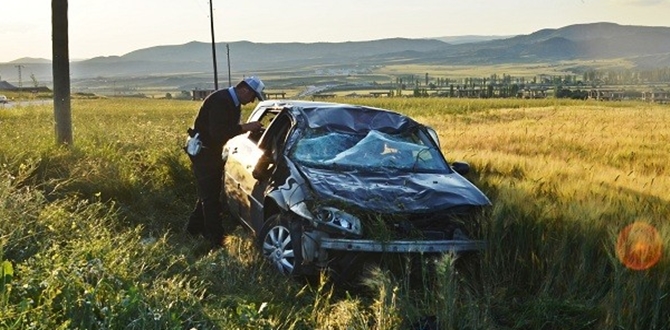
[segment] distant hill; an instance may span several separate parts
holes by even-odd
[[[513,37],[514,36],[491,36],[469,35],[462,36],[450,36],[431,38],[437,40],[438,40],[454,45],[470,43],[482,42],[494,40],[505,39]]]
[[[9,62],[9,64],[51,64],[51,60],[40,58],[35,58],[25,57]]]
[[[411,50],[422,52],[438,50],[449,45],[443,42],[434,40],[408,39],[397,38],[360,42],[326,43],[256,43],[241,41],[229,43],[231,70],[239,72],[257,72],[268,70],[306,68],[311,66],[338,65],[354,65],[358,59],[393,52]],[[211,43],[191,42],[183,45],[160,46],[137,50],[119,57],[102,57],[80,62],[72,66],[79,73],[95,72],[99,75],[166,73],[173,74],[211,71],[212,63]],[[226,56],[226,43],[216,43],[217,61],[225,68]]]
[[[657,65],[664,66],[670,65],[663,54],[670,54],[670,27],[625,26],[612,23],[594,23],[573,25],[557,29],[543,29],[528,35],[522,35],[499,39],[492,37],[464,36],[460,39],[452,36],[451,43],[434,39],[412,39],[400,38],[355,42],[325,43],[257,43],[242,41],[229,43],[232,71],[254,73],[270,70],[292,70],[309,68],[371,66],[398,63],[451,64],[508,63],[538,62],[552,60],[627,58],[641,66]],[[160,46],[137,50],[118,57],[97,58],[73,64],[73,72],[83,75],[117,75],[161,73],[170,74],[211,71],[211,47],[209,43],[192,42],[182,45]],[[226,43],[217,43],[218,63],[225,68]],[[649,56],[656,56],[652,62]]]
[[[635,64],[639,68],[648,68],[670,65],[666,55],[670,54],[670,27],[625,26],[612,23],[594,23],[573,25],[557,29],[543,29],[528,35],[521,35],[505,39],[456,45],[436,51],[419,54],[405,61],[409,63],[442,64],[468,64],[533,63],[548,61],[573,60],[581,59],[586,60],[624,58]],[[648,56],[654,56],[657,61],[649,61]]]
[[[283,71],[294,73],[301,72],[310,73],[332,69],[343,70],[363,70],[391,64],[460,65],[519,63],[537,63],[549,61],[615,59],[624,59],[638,68],[654,68],[670,66],[670,27],[627,26],[610,23],[593,23],[572,25],[556,29],[543,29],[530,34],[509,37],[479,36],[445,37],[433,39],[415,39],[397,38],[358,42],[320,43],[255,43],[246,41],[222,42],[216,44],[218,65],[221,71],[227,71],[226,53],[228,44],[230,51],[231,71],[236,75]],[[73,79],[110,78],[126,77],[171,76],[202,74],[209,75],[212,70],[211,44],[203,42],[191,42],[181,45],[167,45],[140,49],[121,56],[101,57],[72,63],[71,72]],[[26,65],[25,72],[33,72],[40,81],[50,80],[51,70],[49,60],[24,58],[5,64],[0,64],[0,72],[5,80],[13,81],[10,74],[16,74],[15,63]]]

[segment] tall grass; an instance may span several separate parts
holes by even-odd
[[[66,149],[55,145],[52,108],[43,106],[7,109],[0,113],[0,270],[0,329],[118,329],[495,329],[662,329],[670,327],[668,244],[670,207],[668,169],[670,162],[670,107],[637,103],[605,103],[547,100],[466,100],[383,98],[337,100],[392,109],[408,114],[439,131],[442,149],[449,160],[468,160],[473,170],[467,177],[481,187],[494,202],[480,230],[488,248],[479,254],[405,260],[400,268],[379,267],[366,272],[364,284],[354,287],[335,285],[324,279],[306,283],[279,277],[259,256],[247,231],[233,227],[225,249],[210,251],[205,241],[185,236],[182,230],[196,196],[188,162],[181,149],[186,127],[190,125],[199,104],[187,101],[110,99],[73,101],[74,145]],[[648,270],[635,271],[622,264],[615,251],[620,230],[638,220],[655,226],[663,240],[662,259]]]

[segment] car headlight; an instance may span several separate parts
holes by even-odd
[[[362,234],[362,228],[360,219],[348,213],[332,207],[320,207],[316,213],[316,219],[319,225],[323,225],[328,228],[342,234],[352,234],[360,237]]]

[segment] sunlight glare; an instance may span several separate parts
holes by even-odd
[[[662,243],[660,235],[655,227],[645,222],[637,221],[627,226],[620,232],[617,240],[616,253],[618,258],[627,268],[635,270],[645,270],[650,268],[657,264],[662,255]]]

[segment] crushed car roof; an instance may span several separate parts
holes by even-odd
[[[392,133],[404,131],[421,125],[407,116],[388,110],[379,108],[324,102],[296,101],[279,102],[273,101],[266,101],[259,106],[278,107],[284,107],[292,109],[296,114],[300,113],[305,118],[307,126],[312,129],[319,128],[345,132],[366,132],[371,130],[375,130],[387,133]]]

